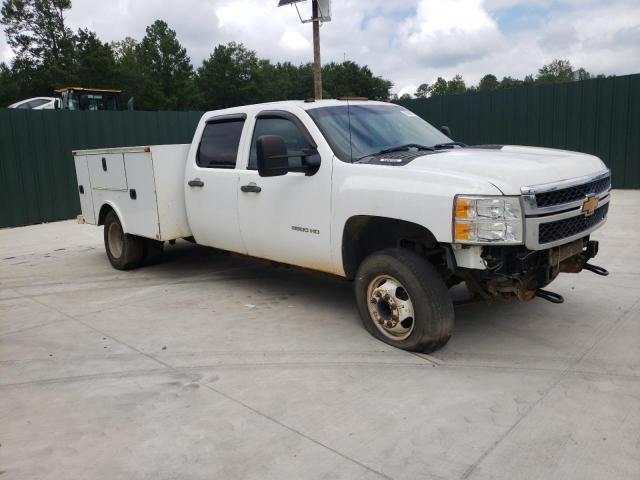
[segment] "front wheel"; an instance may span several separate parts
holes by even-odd
[[[408,250],[397,248],[393,248],[374,253],[366,258],[359,267],[355,281],[355,289],[358,308],[365,327],[373,336],[388,344],[405,350],[429,353],[445,345],[452,334],[454,323],[454,313],[453,304],[446,285],[436,270],[427,260]]]

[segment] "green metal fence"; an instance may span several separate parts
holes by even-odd
[[[611,168],[614,188],[640,188],[640,74],[609,78],[595,79],[564,84],[516,88],[494,92],[478,93],[404,101],[400,103],[436,126],[446,125],[450,127],[455,138],[469,144],[509,144],[530,145],[573,150],[597,155]]]
[[[640,188],[640,74],[555,85],[517,88],[495,92],[412,100],[401,103],[434,125],[448,125],[456,138],[469,144],[491,143],[533,145],[574,150],[598,155],[612,170],[614,188]],[[0,228],[73,218],[80,211],[74,167],[70,152],[75,149],[178,143],[189,143],[202,112],[100,112],[30,111],[0,109]]]
[[[0,228],[73,218],[80,210],[74,166],[71,150],[125,146],[182,143],[190,143],[202,112],[103,112],[33,111],[9,109],[0,109]]]

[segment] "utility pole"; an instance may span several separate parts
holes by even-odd
[[[318,100],[322,99],[322,81],[320,43],[320,26],[321,22],[326,22],[331,21],[331,0],[312,0],[312,14],[310,19],[302,17],[298,8],[298,4],[308,0],[278,0],[279,7],[287,5],[294,5],[298,13],[301,23],[307,23],[311,22],[313,27],[313,38],[314,60],[313,74],[314,80],[314,98]]]
[[[322,77],[321,66],[320,43],[320,24],[318,0],[312,0],[312,13],[313,35],[314,59],[314,95],[316,100],[322,99]]]

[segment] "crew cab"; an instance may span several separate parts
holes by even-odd
[[[543,289],[562,272],[578,273],[584,268],[605,276],[606,270],[587,262],[598,253],[598,244],[589,235],[605,223],[610,202],[610,172],[599,158],[586,154],[534,147],[489,145],[471,147],[457,142],[410,111],[393,103],[344,100],[292,101],[246,106],[209,112],[202,116],[191,144],[131,147],[73,152],[82,212],[79,221],[104,226],[105,251],[113,267],[124,270],[138,267],[161,254],[164,242],[184,238],[202,245],[333,274],[354,281],[357,306],[366,330],[382,341],[402,349],[428,353],[446,344],[454,329],[454,310],[449,288],[464,281],[474,297],[491,301],[502,297],[526,302],[537,296],[558,303],[563,297]]]

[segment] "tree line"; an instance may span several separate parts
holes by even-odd
[[[74,32],[66,26],[64,13],[71,8],[71,0],[3,0],[1,22],[14,55],[10,65],[0,63],[0,107],[32,96],[51,96],[55,88],[70,86],[123,89],[127,99],[133,96],[137,110],[178,110],[195,109],[208,110],[247,104],[290,99],[305,99],[313,96],[313,69],[311,63],[296,65],[290,62],[274,62],[259,58],[255,52],[236,42],[217,45],[199,68],[194,68],[185,48],[181,45],[174,32],[164,20],[157,20],[146,28],[146,35],[139,41],[129,37],[117,42],[106,43],[100,40],[96,33],[84,28]],[[370,68],[351,61],[323,65],[323,93],[328,99],[343,96],[366,96],[372,99],[387,100],[393,83],[374,75]]]
[[[117,42],[102,42],[95,32],[83,28],[74,33],[65,23],[65,12],[71,8],[71,0],[3,0],[0,20],[14,55],[10,64],[0,63],[0,107],[33,96],[51,96],[55,88],[70,86],[123,89],[126,99],[133,96],[137,110],[210,110],[246,104],[292,99],[305,99],[313,96],[313,68],[311,63],[296,65],[290,62],[272,62],[258,57],[255,52],[236,42],[217,45],[199,67],[195,68],[175,33],[164,20],[157,20],[147,27],[144,37],[139,41],[129,37]],[[414,95],[419,98],[512,88],[525,85],[563,82],[591,78],[591,74],[582,68],[575,71],[568,60],[556,60],[521,80],[505,76],[500,82],[493,74],[485,75],[477,86],[468,87],[460,74],[449,80],[440,77],[432,84],[421,84]],[[323,97],[328,98],[347,96],[363,96],[377,100],[393,100],[413,98],[409,93],[399,97],[391,94],[392,82],[374,74],[369,67],[350,61],[339,63],[332,62],[323,66]]]
[[[487,74],[483,76],[478,85],[468,87],[460,73],[449,80],[440,77],[432,84],[423,83],[417,89],[413,95],[406,93],[397,99],[406,100],[414,97],[419,98],[424,98],[435,96],[455,95],[473,92],[487,92],[523,86],[552,84],[597,78],[605,78],[604,74],[593,75],[583,68],[574,69],[569,60],[563,59],[554,59],[552,62],[539,68],[536,75],[528,75],[523,79],[517,79],[507,76],[500,80],[493,74]]]

